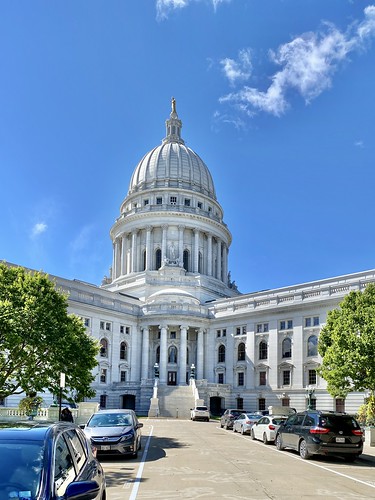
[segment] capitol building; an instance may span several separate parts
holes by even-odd
[[[216,195],[214,181],[208,167],[196,152],[186,145],[182,137],[182,124],[173,98],[164,140],[140,159],[131,176],[128,192],[121,204],[119,214],[110,230],[113,247],[113,259],[110,271],[99,287],[79,281],[55,277],[58,287],[69,294],[69,311],[81,317],[88,334],[99,340],[101,346],[93,386],[96,391],[95,401],[105,408],[133,408],[140,416],[154,410],[159,416],[186,417],[196,401],[207,405],[215,415],[227,408],[242,408],[248,411],[264,410],[271,406],[289,406],[301,411],[309,405],[320,409],[356,412],[365,394],[351,393],[345,400],[332,398],[326,390],[326,384],[317,371],[321,360],[317,348],[319,333],[326,320],[328,311],[336,307],[351,290],[363,290],[367,283],[375,282],[375,271],[363,272],[254,293],[240,293],[228,273],[228,257],[232,236],[224,220],[224,212]]]

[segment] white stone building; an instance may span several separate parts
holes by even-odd
[[[177,115],[175,101],[172,99],[172,111],[166,123],[166,136],[162,143],[145,155],[136,167],[130,181],[128,193],[120,207],[120,214],[110,231],[113,247],[113,261],[110,275],[99,287],[74,280],[56,279],[60,287],[69,292],[69,310],[82,317],[89,334],[99,339],[102,345],[94,387],[97,392],[96,401],[107,407],[134,407],[139,414],[147,414],[153,392],[156,362],[159,369],[159,390],[170,403],[168,412],[181,387],[188,386],[193,370],[199,395],[215,414],[228,407],[239,407],[250,411],[266,409],[270,405],[289,405],[300,410],[306,408],[308,391],[316,408],[354,412],[363,401],[363,394],[353,393],[345,401],[332,399],[325,389],[325,383],[316,372],[320,360],[317,350],[317,340],[328,311],[337,306],[350,290],[361,290],[370,282],[375,282],[375,270],[249,294],[240,294],[228,276],[228,253],[232,237],[223,219],[223,210],[216,197],[213,179],[206,165],[198,155],[184,144],[181,135],[182,124]]]

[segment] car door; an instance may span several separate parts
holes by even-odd
[[[268,422],[268,417],[263,417],[253,424],[252,429],[254,431],[254,435],[256,439],[260,439],[261,440],[263,436],[263,433],[265,426]]]
[[[293,443],[294,441],[293,432],[294,434],[295,426],[298,421],[298,416],[299,415],[295,414],[289,417],[284,424],[281,429],[282,437],[282,442],[284,446],[294,447]]]
[[[289,433],[290,442],[289,446],[290,446],[296,450],[300,449],[299,448],[299,444],[300,438],[302,432],[302,428],[303,422],[305,418],[305,414],[299,414],[295,415],[295,420],[294,420]]]
[[[69,484],[75,480],[76,474],[73,455],[72,455],[67,442],[63,434],[60,434],[57,438],[55,445],[54,452],[53,475],[53,481],[54,497],[63,497]]]

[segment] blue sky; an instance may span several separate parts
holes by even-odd
[[[280,287],[375,268],[374,196],[375,76],[375,1],[350,0],[114,0],[105,2],[96,0],[35,1],[2,2],[0,6],[0,118],[1,212],[0,258],[52,274],[99,284],[111,265],[112,249],[109,233],[127,191],[132,172],[143,155],[163,140],[172,95],[176,98],[178,114],[183,123],[182,135],[186,143],[202,157],[212,174],[225,219],[234,239],[228,256],[231,276],[242,292]]]

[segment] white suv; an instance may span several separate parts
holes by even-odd
[[[210,413],[207,407],[208,406],[196,406],[195,408],[191,409],[191,417],[190,417],[192,421],[199,420],[207,421],[207,423],[210,419]]]

